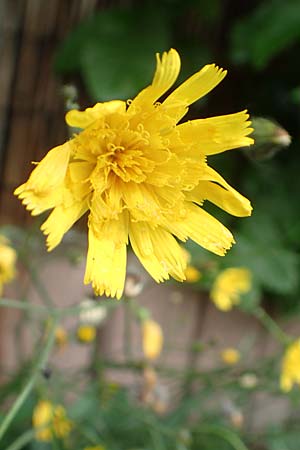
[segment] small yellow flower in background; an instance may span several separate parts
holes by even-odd
[[[250,291],[251,287],[251,273],[248,269],[244,268],[228,268],[221,272],[217,277],[212,287],[210,294],[211,299],[220,310],[225,311],[231,310],[233,306],[239,304],[241,295],[246,293]]]
[[[190,253],[185,247],[181,246],[182,254],[186,264],[186,268],[184,272],[186,282],[192,283],[196,282],[200,279],[202,275],[200,271],[197,268],[190,264],[192,258]]]
[[[142,340],[143,352],[146,358],[150,359],[154,359],[158,357],[162,351],[163,343],[163,334],[162,330],[160,326],[156,321],[149,319],[142,321]]]
[[[9,245],[9,241],[3,236],[0,235],[0,295],[2,295],[3,289],[4,284],[11,282],[14,279],[16,271],[15,264],[16,266],[17,255],[15,250]]]
[[[16,189],[15,193],[33,215],[38,215],[47,210],[53,210],[41,227],[47,238],[48,251],[54,249],[61,241],[64,235],[82,215],[88,212],[88,251],[84,283],[91,283],[96,294],[120,298],[124,288],[126,270],[127,246],[130,240],[132,249],[150,275],[159,283],[171,277],[184,281],[186,264],[176,237],[183,242],[190,238],[204,248],[218,255],[224,255],[235,241],[229,230],[201,207],[206,199],[234,216],[250,216],[252,208],[249,201],[235,190],[213,169],[207,165],[207,156],[252,144],[254,139],[247,137],[252,131],[247,111],[210,118],[181,122],[188,110],[189,106],[215,88],[228,73],[214,64],[207,65],[184,82],[160,103],[159,99],[174,85],[180,70],[180,58],[176,50],[172,49],[161,56],[157,53],[157,64],[152,83],[138,94],[134,99],[127,102],[119,100],[100,103],[83,111],[71,110],[66,115],[67,125],[83,130],[65,143],[52,149],[35,168],[27,181]]]
[[[93,446],[85,447],[84,450],[107,450],[105,449],[107,448],[102,445],[95,445],[97,446]]]
[[[96,337],[96,327],[95,327],[91,325],[80,325],[77,329],[77,336],[80,341],[85,343],[89,343],[94,341]]]
[[[285,352],[282,362],[282,368],[281,372],[280,385],[281,389],[285,392],[289,392],[292,388],[294,384],[300,385],[300,338],[288,346]]]
[[[36,431],[36,439],[43,441],[51,441],[52,437],[60,438],[64,438],[69,435],[72,428],[72,423],[67,417],[65,409],[60,405],[54,405],[48,401],[40,401],[36,406],[33,412],[32,422],[33,426]]]
[[[200,271],[195,267],[189,264],[185,270],[185,273],[186,281],[190,283],[194,283],[200,280],[202,275]]]
[[[233,365],[237,364],[240,359],[240,352],[237,350],[233,348],[225,348],[221,353],[221,358],[224,363],[228,365]]]
[[[62,348],[67,344],[68,340],[68,336],[66,330],[62,327],[57,327],[55,331],[55,345],[56,343],[57,347]]]

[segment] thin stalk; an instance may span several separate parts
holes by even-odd
[[[257,307],[253,313],[255,316],[270,333],[275,339],[281,343],[286,346],[290,343],[291,339],[278,325],[265,311],[262,307]]]
[[[34,313],[40,314],[51,315],[58,315],[61,319],[67,316],[76,315],[82,310],[82,305],[76,305],[64,308],[48,307],[43,305],[28,303],[17,300],[2,298],[0,300],[0,307],[6,307],[24,310]],[[116,307],[116,304],[112,302],[111,304],[107,304],[104,306],[108,309],[112,309]],[[92,304],[91,309],[93,309],[96,307]]]
[[[0,442],[12,421],[27,398],[34,386],[37,380],[40,375],[40,372],[44,367],[47,361],[53,345],[55,338],[55,331],[57,326],[58,320],[57,316],[53,316],[53,320],[51,328],[49,332],[45,346],[41,354],[33,368],[32,373],[24,387],[18,396],[10,409],[4,419],[0,427]]]
[[[38,272],[33,264],[26,258],[25,254],[19,253],[19,257],[29,274],[35,288],[44,305],[50,307],[54,305],[54,303],[49,293],[45,287],[39,276]]]
[[[18,450],[23,449],[25,445],[29,443],[34,439],[35,435],[35,431],[33,430],[27,430],[27,431],[17,438],[6,450]]]
[[[132,314],[131,310],[132,308],[131,299],[127,298],[125,298],[124,305],[124,354],[127,360],[131,360],[132,358]]]

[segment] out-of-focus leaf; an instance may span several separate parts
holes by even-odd
[[[300,435],[300,431],[292,430],[288,432],[281,430],[276,431],[269,436],[267,441],[267,445],[266,450],[299,450]]]
[[[231,46],[230,51],[231,59],[238,64],[249,63],[258,70],[264,68],[274,56],[292,44],[300,38],[300,2],[297,0],[268,0],[258,5],[251,14],[237,22],[233,28],[231,34]]]
[[[237,243],[228,254],[226,258],[226,265],[236,266],[243,264],[250,269],[256,282],[269,291],[281,294],[286,294],[291,293],[297,289],[298,285],[298,281],[299,263],[297,254],[293,251],[285,246],[282,239],[278,228],[274,222],[268,216],[254,212],[253,216],[245,221],[239,232],[234,234]]]
[[[145,8],[132,10],[111,10],[98,13],[82,23],[69,35],[58,51],[55,64],[57,71],[64,74],[76,72],[80,72],[90,95],[95,101],[99,100],[124,99],[130,98],[149,83],[155,67],[155,53],[170,49],[168,20],[164,17],[163,10]]]
[[[261,300],[262,296],[262,293],[260,288],[254,280],[253,281],[250,291],[242,295],[241,295],[240,299],[239,308],[240,309],[244,311],[249,312],[253,311],[259,304]]]

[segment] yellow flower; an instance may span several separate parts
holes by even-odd
[[[126,268],[126,250],[129,240],[135,253],[151,276],[158,282],[169,279],[170,275],[180,281],[184,281],[186,264],[179,245],[175,237],[182,241],[191,239],[206,249],[219,255],[224,255],[234,242],[233,236],[228,229],[200,207],[207,199],[236,217],[251,215],[251,206],[249,201],[232,188],[218,173],[207,165],[207,156],[233,148],[243,147],[253,143],[253,139],[246,137],[252,132],[246,111],[228,115],[190,121],[178,124],[187,112],[190,105],[216,87],[227,73],[213,64],[206,66],[188,79],[161,102],[157,102],[176,81],[180,70],[180,57],[173,48],[161,56],[157,54],[157,65],[152,83],[127,103],[119,100],[100,103],[83,111],[71,110],[66,115],[67,125],[83,130],[66,143],[50,150],[33,171],[27,181],[14,191],[34,216],[50,209],[54,209],[40,229],[47,235],[47,244],[49,252],[59,244],[64,235],[83,214],[89,211],[88,228],[89,245],[84,283],[91,283],[96,294],[120,298],[123,292]]]
[[[70,432],[72,428],[72,422],[67,418],[65,409],[60,405],[54,405],[48,401],[40,401],[36,406],[33,413],[33,419],[32,417],[33,426],[36,430],[36,439],[43,441],[51,441],[52,437],[63,438],[67,436]]]
[[[162,350],[163,342],[163,335],[162,330],[159,324],[152,320],[148,319],[143,321],[142,326],[142,342],[144,355],[149,359],[153,359],[157,358],[160,354]]]
[[[251,288],[251,274],[249,270],[244,268],[228,268],[221,272],[216,279],[212,287],[210,294],[211,299],[220,310],[225,311],[232,309],[232,307],[240,302],[240,296],[247,293]]]
[[[185,247],[181,246],[181,249],[184,260],[186,264],[186,267],[184,271],[185,276],[185,280],[190,283],[194,283],[200,279],[202,275],[200,271],[195,267],[190,264],[192,258],[190,253]]]
[[[237,350],[233,348],[225,348],[221,353],[221,358],[224,363],[228,365],[235,365],[240,359],[240,352]]]
[[[202,275],[200,271],[195,267],[191,265],[188,265],[185,270],[185,273],[186,281],[190,283],[194,283],[200,280],[200,279]]]
[[[68,339],[68,336],[66,330],[62,327],[57,327],[55,331],[55,343],[59,348],[63,348],[67,343]]]
[[[94,326],[88,325],[80,325],[77,330],[77,335],[78,339],[82,342],[89,343],[95,340],[96,336],[96,329]]]
[[[106,450],[106,448],[105,447],[101,445],[96,445],[98,446],[93,446],[85,447],[84,450]]]
[[[280,386],[283,391],[287,392],[291,390],[294,384],[300,385],[300,338],[288,346],[287,350],[285,352],[282,363],[282,368],[280,382]]]
[[[2,295],[3,289],[3,285],[12,281],[15,276],[15,268],[17,256],[16,252],[13,248],[9,246],[8,240],[4,236],[0,236],[0,295]]]

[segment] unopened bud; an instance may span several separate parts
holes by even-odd
[[[79,319],[81,323],[95,326],[100,324],[100,323],[104,322],[107,316],[107,309],[100,303],[88,298],[83,300],[80,304],[80,308]]]
[[[125,283],[124,292],[125,296],[131,298],[137,297],[142,291],[144,287],[144,283],[141,277],[137,274],[132,273],[127,275]]]
[[[258,382],[257,376],[255,374],[251,373],[245,373],[245,374],[241,376],[239,380],[241,387],[245,388],[246,389],[251,389],[257,386]]]
[[[222,404],[222,408],[224,412],[229,419],[232,425],[237,428],[241,428],[243,426],[244,422],[244,415],[232,401],[233,400],[227,398],[227,399],[223,400]]]
[[[254,140],[254,145],[250,146],[249,148],[245,149],[245,153],[252,159],[259,161],[267,160],[272,158],[278,151],[289,146],[291,142],[291,137],[286,130],[279,125],[276,121],[260,117],[254,117],[252,120],[252,124],[254,131],[251,136]]]
[[[146,367],[143,372],[144,381],[147,388],[152,390],[157,383],[157,375],[155,370],[151,367]]]
[[[244,417],[241,411],[237,410],[235,411],[234,411],[230,417],[230,420],[232,424],[235,428],[240,428],[243,426],[244,422]]]
[[[64,85],[62,88],[62,93],[64,98],[66,110],[77,109],[79,109],[79,106],[77,102],[78,94],[77,88],[73,85],[69,84],[70,85]]]

